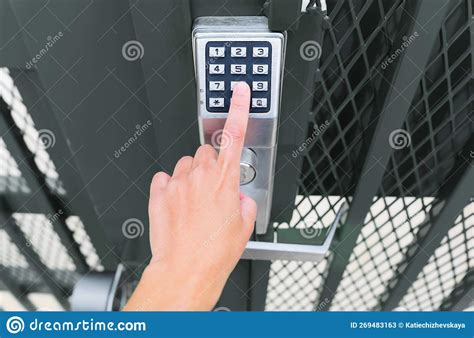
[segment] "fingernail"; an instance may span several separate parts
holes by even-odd
[[[249,89],[249,87],[246,82],[238,82],[234,88],[234,93],[238,95],[244,95],[248,93]]]

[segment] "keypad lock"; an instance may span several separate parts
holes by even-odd
[[[246,81],[251,89],[250,114],[244,149],[241,160],[241,190],[256,200],[258,206],[256,228],[257,235],[266,233],[270,219],[275,162],[278,119],[280,106],[281,83],[285,44],[285,36],[281,33],[269,31],[266,17],[202,17],[195,20],[193,31],[193,50],[197,88],[199,128],[201,142],[217,146],[216,141],[222,133],[229,108],[233,87],[240,81]]]

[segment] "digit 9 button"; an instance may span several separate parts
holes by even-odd
[[[230,107],[230,102],[233,86],[240,81],[244,81],[248,83],[251,89],[251,106],[250,113],[266,113],[270,111],[271,93],[272,45],[267,41],[209,41],[206,45],[206,108],[208,112],[223,113],[227,113]]]

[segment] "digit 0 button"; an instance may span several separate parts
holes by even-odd
[[[267,98],[252,98],[252,108],[267,108]]]

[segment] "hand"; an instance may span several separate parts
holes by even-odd
[[[211,145],[203,145],[197,151],[194,157],[186,156],[177,161],[172,177],[163,172],[157,173],[152,180],[149,204],[150,234],[152,258],[125,310],[211,310],[216,303],[228,278],[238,261],[253,231],[256,214],[256,203],[250,198],[240,193],[240,158],[244,143],[249,113],[250,87],[242,81],[234,89],[231,106],[222,135],[221,149],[219,155]]]

